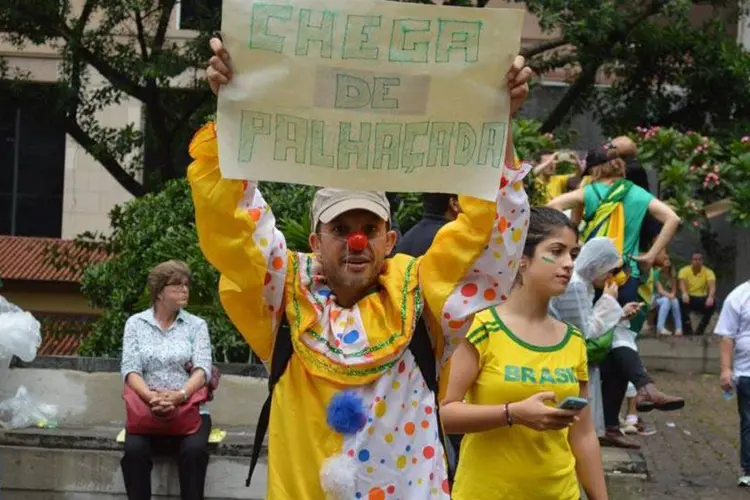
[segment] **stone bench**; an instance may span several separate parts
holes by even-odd
[[[656,336],[657,334],[656,328],[657,314],[655,307],[650,307],[648,314],[647,319],[640,334],[644,336]],[[706,328],[706,335],[713,334],[714,331],[718,322],[719,313],[717,310],[712,316]],[[694,312],[689,312],[688,318],[694,332],[701,321],[702,315]],[[670,331],[674,331],[674,325],[671,313],[667,318],[666,326]]]
[[[87,428],[41,429],[34,428],[0,432],[0,462],[2,466],[2,479],[3,499],[75,499],[79,500],[126,499],[120,466],[123,445],[115,440],[122,427],[99,426]],[[224,429],[228,435],[220,444],[209,444],[210,459],[206,483],[206,500],[243,499],[260,500],[266,497],[266,464],[267,450],[264,448],[250,488],[245,486],[254,434],[246,429]],[[154,498],[179,498],[179,487],[176,462],[171,457],[155,457],[152,475],[152,489]]]
[[[119,462],[122,455],[122,444],[116,442],[116,437],[124,425],[125,410],[122,398],[122,381],[118,371],[120,365],[112,360],[63,359],[41,358],[31,364],[0,373],[0,401],[13,397],[20,386],[26,387],[30,396],[37,402],[56,405],[59,411],[58,419],[61,429],[29,429],[0,432],[0,479],[3,500],[51,500],[62,499],[91,500],[125,498]],[[207,481],[207,499],[261,499],[265,497],[266,458],[259,463],[251,489],[245,487],[254,427],[267,392],[267,379],[228,374],[224,369],[218,392],[209,406],[214,426],[227,431],[228,435],[221,444],[212,446]],[[153,474],[153,498],[179,498],[176,464],[166,457],[156,459]]]
[[[120,427],[100,426],[90,428],[28,429],[0,432],[0,461],[2,465],[3,500],[61,500],[65,499],[92,500],[126,499],[119,463],[122,453],[122,444],[115,442]],[[244,487],[252,448],[253,433],[245,429],[226,429],[227,435],[224,442],[208,446],[211,454],[206,484],[206,500],[246,499],[259,500],[265,498],[267,451],[264,447],[250,488]],[[611,498],[615,500],[635,500],[642,493],[647,476],[646,462],[640,453],[621,449],[603,448],[602,457]],[[153,498],[179,499],[179,486],[175,461],[166,457],[156,457],[152,474]]]
[[[35,400],[45,403],[59,405],[61,429],[26,429],[0,432],[0,483],[2,487],[2,500],[96,500],[125,499],[120,464],[122,444],[116,442],[116,436],[123,427],[124,405],[121,396],[122,382],[115,363],[107,363],[103,372],[90,368],[100,361],[79,358],[68,361],[39,359],[28,367],[11,369],[0,374],[0,400],[12,397],[19,386],[24,385]],[[266,379],[227,374],[225,370],[219,389],[210,405],[214,426],[228,432],[224,442],[210,447],[211,456],[206,485],[206,500],[250,499],[257,500],[265,498],[267,466],[266,450],[262,450],[261,457],[250,489],[245,486],[257,417],[267,394]],[[603,449],[602,456],[611,492],[610,498],[614,500],[629,500],[643,497],[629,492],[641,491],[647,476],[646,464],[641,453],[615,449]],[[176,463],[166,458],[156,458],[152,478],[154,499],[179,499]]]

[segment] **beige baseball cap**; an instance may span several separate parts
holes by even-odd
[[[316,192],[311,209],[311,227],[314,232],[319,223],[328,223],[345,212],[353,210],[366,210],[386,221],[390,220],[390,203],[383,192],[345,190],[330,188],[322,188]]]

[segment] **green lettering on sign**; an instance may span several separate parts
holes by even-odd
[[[377,123],[375,126],[375,137],[373,163],[373,169],[382,169],[384,160],[387,157],[387,169],[399,169],[402,124],[398,123]]]
[[[359,140],[352,138],[352,124],[348,122],[341,122],[339,126],[339,139],[337,161],[337,169],[350,169],[350,160],[352,156],[356,156],[356,166],[360,169],[367,169],[369,157],[369,148],[371,140],[371,123],[360,123],[360,129]]]
[[[472,159],[476,148],[477,140],[476,133],[470,124],[463,122],[458,123],[456,138],[456,144],[454,154],[454,164],[458,166],[466,166]]]
[[[327,10],[322,11],[320,23],[315,25],[311,24],[311,16],[313,11],[309,9],[301,9],[299,13],[299,25],[295,52],[297,56],[307,56],[310,43],[320,43],[320,57],[325,58],[331,58],[333,47],[335,13]]]
[[[379,53],[379,47],[372,40],[372,29],[381,26],[381,16],[371,15],[359,16],[361,15],[348,15],[346,25],[345,34],[342,51],[342,59],[354,59],[377,60]]]
[[[404,139],[402,153],[402,166],[407,172],[411,172],[424,165],[425,152],[414,152],[415,144],[418,137],[427,135],[429,126],[429,122],[413,122],[405,124],[404,131]]]
[[[389,54],[389,60],[392,62],[400,62],[423,63],[428,63],[430,38],[431,21],[427,20],[409,19],[394,19]]]
[[[482,21],[471,22],[467,21],[447,20],[438,20],[438,33],[436,47],[435,61],[439,63],[447,63],[451,61],[451,56],[454,51],[463,51],[464,58],[464,62],[469,63],[473,63],[479,61],[479,42],[482,25]]]
[[[307,139],[308,131],[306,119],[290,115],[280,114],[276,114],[276,129],[274,149],[274,160],[281,161],[287,161],[288,155],[290,149],[294,151],[294,159],[295,163],[304,164],[307,150]]]
[[[400,85],[400,78],[392,77],[375,77],[374,81],[371,105],[373,109],[398,109],[398,100],[390,96],[389,98],[391,87],[395,87]]]
[[[506,128],[506,124],[502,122],[488,122],[483,125],[481,140],[478,151],[477,165],[487,165],[489,159],[491,167],[498,168],[504,163],[503,150],[506,139],[505,134]]]
[[[249,45],[250,49],[257,49],[282,53],[284,48],[285,37],[281,35],[274,35],[269,33],[269,22],[273,19],[285,22],[292,20],[293,8],[291,5],[283,5],[259,3],[255,3],[252,7],[252,13],[250,30]]]
[[[338,73],[336,79],[336,84],[334,108],[341,109],[353,109],[362,108],[368,105],[371,99],[371,91],[369,83],[364,79],[344,73]]]
[[[239,150],[238,159],[241,162],[247,162],[251,161],[253,154],[256,135],[269,135],[271,132],[271,122],[272,118],[271,114],[252,111],[243,111],[241,116]]]
[[[312,120],[311,123],[310,144],[311,148],[310,155],[310,164],[314,166],[321,167],[332,168],[334,165],[334,159],[333,155],[325,155],[325,122],[321,120]]]
[[[447,168],[450,162],[450,148],[452,141],[455,124],[451,122],[433,122],[430,132],[428,151],[426,166],[433,167],[439,164]]]

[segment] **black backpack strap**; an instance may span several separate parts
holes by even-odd
[[[254,444],[252,450],[251,461],[248,474],[246,481],[246,486],[249,487],[251,482],[252,476],[257,465],[265,437],[268,429],[273,392],[276,384],[284,373],[293,353],[293,349],[290,330],[287,324],[282,324],[278,330],[275,341],[272,354],[270,372],[268,382],[268,395],[262,407],[255,430]]]
[[[420,318],[417,322],[409,347],[417,365],[421,372],[427,386],[435,395],[436,401],[435,415],[437,422],[439,439],[446,453],[448,444],[446,440],[439,412],[439,401],[437,401],[439,391],[437,365],[435,354],[424,320]],[[447,469],[449,485],[453,485],[454,471],[449,462]]]

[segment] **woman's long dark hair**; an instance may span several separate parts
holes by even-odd
[[[530,259],[533,259],[536,249],[541,242],[550,237],[552,233],[562,228],[570,228],[578,238],[578,230],[574,223],[562,212],[553,208],[543,207],[532,207],[530,210],[530,217],[526,240],[524,245],[523,254]],[[515,286],[523,286],[523,282],[520,270],[516,275]]]
[[[574,223],[562,212],[558,210],[546,207],[534,207],[530,209],[530,219],[523,254],[530,258],[533,258],[537,246],[554,232],[562,228],[570,228],[578,237],[578,230]]]

